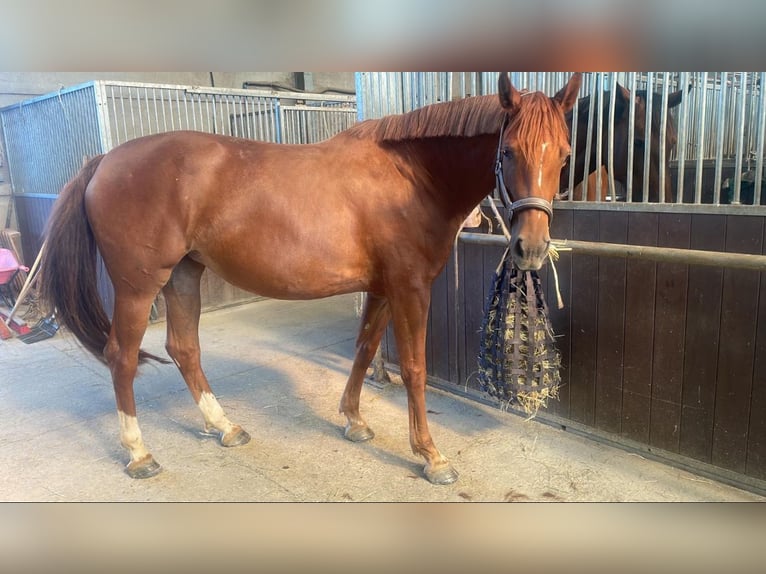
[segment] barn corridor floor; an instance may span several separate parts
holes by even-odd
[[[356,445],[342,438],[344,419],[337,407],[353,357],[356,323],[353,295],[310,302],[284,302],[267,300],[203,314],[201,325],[203,362],[213,390],[232,421],[241,424],[253,436],[250,444],[228,450],[201,433],[202,419],[174,365],[144,365],[135,384],[139,420],[147,445],[163,468],[162,474],[148,480],[132,480],[122,471],[128,455],[120,446],[113,393],[107,369],[79,348],[67,333],[29,346],[16,339],[0,341],[0,450],[4,464],[0,468],[0,501],[617,501],[764,501],[762,497],[693,474],[433,389],[428,392],[429,423],[436,443],[460,473],[460,480],[449,486],[432,486],[422,478],[422,461],[411,453],[408,442],[406,396],[402,385],[364,385],[361,411],[377,435],[372,441]],[[143,344],[148,351],[164,355],[164,322],[150,326]]]

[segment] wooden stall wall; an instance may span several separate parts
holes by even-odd
[[[556,308],[553,274],[547,266],[541,272],[562,361],[560,396],[539,415],[574,422],[618,442],[642,445],[646,451],[669,453],[751,479],[766,480],[766,276],[756,271],[664,263],[562,252],[556,265],[564,307]],[[552,238],[766,255],[764,217],[709,213],[557,208],[552,223]],[[479,335],[485,298],[503,249],[461,242],[458,247],[458,292],[454,288],[454,266],[452,258],[433,288],[427,347],[428,371],[434,382],[481,398],[476,380]],[[395,345],[389,332],[384,342],[384,358],[396,365]]]

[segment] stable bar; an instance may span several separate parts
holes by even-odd
[[[634,162],[635,140],[635,121],[637,78],[637,74],[633,71],[630,75],[629,89],[630,95],[628,126],[628,152],[626,186],[626,201],[630,204],[633,200],[633,182]]]
[[[659,178],[658,203],[664,203],[668,198],[672,203],[672,199],[665,197],[666,183],[666,164],[665,159],[667,156],[666,144],[668,113],[668,103],[670,75],[668,72],[663,72],[662,89],[662,101],[660,127],[659,146]]]
[[[678,138],[676,151],[678,168],[677,177],[676,194],[674,200],[675,204],[684,202],[684,180],[687,152],[687,127],[689,104],[688,89],[689,81],[687,72],[683,72],[680,76],[680,86],[684,94],[680,105],[678,121]]]
[[[579,254],[649,260],[657,262],[675,263],[766,271],[766,256],[750,254],[716,252],[699,250],[592,242],[573,240],[554,240],[550,243],[559,250],[570,249]],[[504,246],[508,244],[504,236],[478,233],[462,232],[459,236],[460,240],[469,243],[487,245]]]
[[[642,200],[645,204],[649,202],[649,181],[651,158],[652,123],[653,95],[653,72],[648,72],[646,76],[646,96],[645,109],[644,132],[644,140],[643,179]]]

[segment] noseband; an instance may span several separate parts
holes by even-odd
[[[543,198],[531,196],[513,202],[504,182],[502,162],[502,145],[504,132],[509,122],[508,114],[506,115],[501,126],[500,135],[496,158],[495,173],[496,177],[497,187],[501,194],[501,198],[508,212],[508,221],[511,221],[515,213],[527,209],[537,209],[545,212],[549,218],[549,224],[552,219],[553,213],[553,206],[551,202]]]

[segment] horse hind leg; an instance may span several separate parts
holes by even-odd
[[[185,257],[175,267],[168,282],[163,289],[167,308],[167,330],[166,349],[181,373],[194,399],[203,415],[205,433],[218,435],[222,445],[229,447],[243,445],[250,441],[250,435],[239,426],[229,420],[212,391],[201,367],[199,337],[198,331],[201,307],[200,280],[205,266]]]
[[[131,478],[148,478],[159,473],[161,468],[144,444],[141,431],[137,419],[133,384],[137,370],[140,344],[147,326],[149,313],[153,299],[152,295],[128,295],[117,293],[110,335],[104,350],[104,354],[110,369],[114,388],[120,426],[120,443],[130,452],[130,461],[127,466],[126,471]]]
[[[345,437],[354,442],[360,442],[373,439],[374,433],[360,415],[359,408],[361,391],[365,375],[378,347],[390,317],[387,299],[368,294],[366,298],[358,335],[354,363],[340,402],[339,411],[347,416],[347,422],[344,432]]]

